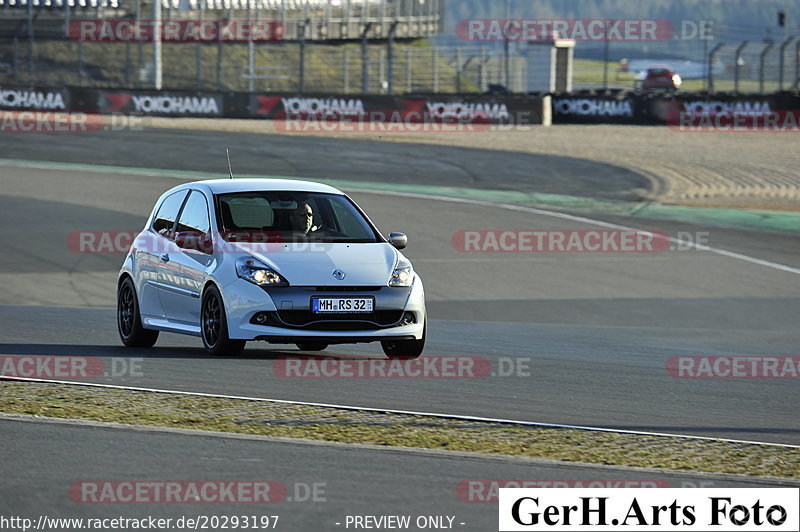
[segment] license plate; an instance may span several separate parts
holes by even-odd
[[[319,314],[332,313],[372,313],[374,310],[374,298],[312,298],[312,311]]]

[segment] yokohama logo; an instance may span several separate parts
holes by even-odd
[[[687,101],[683,103],[684,110],[691,113],[706,113],[710,114],[719,113],[729,113],[733,112],[738,113],[769,113],[771,109],[768,102],[748,101],[726,102],[718,101]]]
[[[61,94],[57,92],[45,92],[18,90],[0,90],[0,107],[21,108],[30,108],[46,110],[62,110],[66,108]]]
[[[324,115],[331,114],[356,116],[365,114],[364,102],[360,99],[324,98],[304,98],[293,97],[289,98],[281,98],[285,113],[303,114]]]
[[[556,114],[567,115],[592,116],[621,116],[632,117],[634,113],[631,102],[626,100],[621,101],[590,99],[562,99],[554,101],[554,109]]]
[[[470,116],[476,118],[486,118],[494,120],[510,119],[510,114],[505,104],[487,103],[444,102],[427,102],[426,107],[433,117],[449,117]]]
[[[167,96],[138,96],[134,95],[132,99],[135,111],[147,113],[178,114],[220,114],[219,108],[215,99],[211,97],[191,97],[187,96],[183,97]]]

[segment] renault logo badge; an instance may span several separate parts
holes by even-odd
[[[333,271],[332,275],[338,280],[344,280],[346,276],[346,273],[338,269]]]

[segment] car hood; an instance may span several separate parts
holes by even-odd
[[[386,285],[397,261],[399,253],[389,243],[325,243],[295,244],[272,246],[237,242],[236,246],[242,255],[252,256],[278,272],[294,286],[382,286]],[[345,276],[341,281],[332,274],[337,270],[344,272]]]

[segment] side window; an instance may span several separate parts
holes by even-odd
[[[272,227],[274,223],[274,213],[267,199],[260,197],[239,197],[225,198],[220,201],[221,217],[222,226],[224,231],[250,230],[260,230],[264,228]]]
[[[163,235],[172,230],[174,223],[177,218],[179,211],[187,192],[185,190],[181,190],[167,197],[162,203],[154,219],[152,227],[153,230]]]
[[[371,237],[373,232],[363,218],[359,216],[352,205],[348,203],[346,199],[342,198],[330,202],[332,206],[340,231],[345,234],[353,238],[358,238]]]
[[[197,232],[205,234],[210,231],[210,222],[207,202],[204,195],[200,191],[193,190],[190,195],[181,213],[177,230],[185,232]]]

